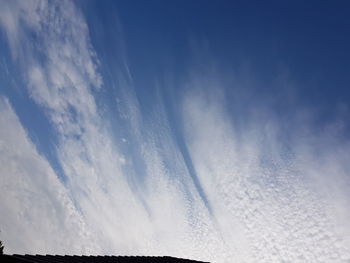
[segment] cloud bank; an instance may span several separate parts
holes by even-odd
[[[120,121],[107,119],[98,102],[99,93],[107,88],[99,70],[103,66],[91,43],[88,26],[81,11],[71,1],[3,1],[0,13],[1,28],[5,32],[14,62],[20,68],[30,99],[40,106],[57,133],[56,154],[66,180],[61,179],[44,156],[39,153],[16,114],[8,99],[0,97],[0,160],[1,164],[0,219],[1,236],[9,253],[168,255],[217,262],[348,262],[350,258],[350,227],[346,220],[348,216],[349,195],[346,190],[349,183],[349,142],[340,136],[341,125],[331,124],[322,132],[314,133],[307,120],[297,118],[290,123],[287,128],[304,127],[289,134],[287,142],[281,140],[286,125],[267,110],[257,107],[255,114],[247,116],[244,127],[234,120],[243,118],[225,97],[224,77],[192,68],[183,88],[186,92],[180,96],[180,103],[175,107],[182,127],[181,134],[185,145],[181,148],[174,134],[164,101],[160,97],[155,99],[155,110],[145,118],[132,85],[122,84],[117,114]],[[127,137],[120,136],[120,130],[126,130]],[[184,154],[184,146],[189,153]]]

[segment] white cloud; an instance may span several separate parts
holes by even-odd
[[[16,22],[10,24],[2,22],[2,26],[8,34],[9,43],[28,81],[28,90],[34,101],[43,107],[47,115],[58,132],[59,140],[57,155],[64,172],[68,179],[66,190],[82,214],[90,230],[94,232],[104,252],[114,251],[116,244],[125,243],[125,250],[119,249],[120,253],[131,253],[128,247],[137,242],[135,235],[131,235],[130,230],[123,228],[127,221],[132,224],[133,219],[125,218],[131,210],[136,214],[143,211],[136,202],[120,169],[122,157],[114,148],[103,123],[102,119],[97,112],[96,105],[91,89],[100,89],[101,80],[96,70],[96,65],[93,51],[90,45],[86,24],[72,2],[66,1],[58,1],[47,4],[43,1],[19,1],[11,4],[11,9],[2,13],[2,21],[6,22],[7,17],[17,13]],[[52,187],[51,182],[43,182],[32,187],[42,188],[41,198],[46,198],[45,192]],[[31,41],[29,35],[34,35],[38,40],[28,47],[27,43]],[[54,251],[55,247],[42,247],[40,251]],[[21,252],[21,246],[14,247],[15,251]],[[9,230],[8,234],[15,240],[15,235]],[[142,225],[134,223],[134,228],[138,229]],[[36,224],[36,218],[29,223]],[[92,253],[99,253],[98,249]],[[66,246],[63,251],[68,251]],[[71,252],[77,251],[73,248]],[[46,228],[43,233],[47,232]]]
[[[0,172],[1,176],[0,193],[0,206],[1,214],[0,218],[1,236],[4,240],[6,253],[16,252],[27,253],[90,253],[99,249],[86,227],[83,217],[79,214],[69,197],[68,193],[57,177],[47,160],[38,153],[11,107],[7,99],[0,97],[0,104],[0,158]]]
[[[152,209],[151,216],[141,201],[142,195],[138,195],[137,188],[133,190],[130,175],[135,172],[122,170],[125,164],[124,156],[115,146],[105,121],[98,111],[92,90],[98,90],[102,84],[96,69],[97,65],[95,54],[91,47],[87,27],[82,16],[70,1],[54,1],[44,5],[40,2],[32,1],[29,9],[21,2],[16,2],[12,8],[20,10],[14,30],[9,31],[6,23],[1,24],[9,34],[9,42],[20,63],[24,75],[28,82],[27,90],[34,101],[42,107],[58,133],[59,141],[57,148],[58,159],[67,178],[66,190],[84,219],[86,226],[93,235],[101,250],[96,250],[91,253],[126,254],[179,254],[178,248],[173,252],[172,240],[167,237],[174,233],[170,227],[166,234],[167,225],[165,219],[172,219],[172,227],[176,227],[178,222],[185,224],[185,215],[174,213],[173,207],[181,207],[182,198],[165,191],[163,196],[158,192],[149,191],[150,197],[145,201]],[[160,189],[170,189],[176,193],[177,186],[159,186],[160,182],[168,184],[161,173],[154,179]],[[144,152],[155,152],[153,158],[160,158],[151,144],[145,144]],[[142,121],[135,119],[134,130],[137,134]],[[44,190],[51,187],[50,181],[48,185],[42,184],[35,186]],[[35,42],[28,47],[25,43],[33,41],[29,36],[36,36]],[[52,251],[56,248],[42,248],[42,251]],[[13,232],[6,232],[14,241]],[[131,110],[138,112],[136,108],[128,108],[127,113]],[[13,249],[21,253],[21,246]],[[16,34],[16,45],[11,39]],[[171,214],[166,217],[162,216],[166,211]],[[168,208],[157,207],[163,204]],[[185,233],[181,232],[179,236],[183,237]],[[47,196],[42,192],[41,197]],[[38,23],[31,23],[32,19]],[[162,172],[158,166],[157,171]]]
[[[215,76],[209,74],[204,77],[194,74],[195,80],[189,83],[191,90],[185,97],[183,109],[183,118],[185,122],[187,142],[194,165],[208,198],[212,205],[214,215],[228,251],[238,250],[239,262],[279,262],[283,260],[290,262],[346,262],[350,257],[349,233],[337,229],[349,229],[349,224],[344,221],[350,199],[342,185],[347,181],[348,161],[350,150],[349,144],[339,138],[337,133],[328,133],[311,136],[309,131],[306,135],[294,129],[293,142],[289,145],[292,155],[288,158],[279,138],[281,126],[267,115],[259,114],[267,119],[246,119],[247,124],[243,130],[233,126],[224,101],[205,87],[210,83],[215,85],[215,90],[223,87]],[[305,130],[309,129],[307,122],[298,123]],[[341,196],[335,197],[329,196],[329,192]],[[335,213],[334,209],[338,209],[342,215]],[[236,114],[243,114],[243,109]]]

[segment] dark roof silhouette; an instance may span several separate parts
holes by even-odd
[[[190,260],[186,259],[177,258],[164,256],[165,257],[156,257],[134,256],[75,256],[77,255],[72,256],[64,255],[66,256],[56,255],[27,255],[29,254],[21,255],[15,254],[13,255],[0,255],[0,263],[6,262],[21,263],[84,263],[144,263],[142,262],[149,263],[200,263],[201,261]]]

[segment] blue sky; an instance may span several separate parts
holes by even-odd
[[[0,13],[0,201],[0,238],[5,244],[5,253],[167,255],[216,262],[346,262],[350,259],[349,192],[349,90],[350,62],[349,5],[344,1],[323,2],[315,1],[172,1],[3,1]]]

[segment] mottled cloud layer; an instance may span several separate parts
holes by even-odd
[[[252,262],[278,262],[282,260],[289,262],[341,262],[349,258],[349,231],[343,231],[350,226],[344,220],[349,212],[345,204],[350,202],[344,186],[348,184],[347,164],[349,144],[335,140],[339,134],[326,131],[322,135],[314,136],[310,132],[306,132],[307,122],[290,123],[290,128],[295,128],[294,133],[289,142],[281,143],[280,138],[282,130],[280,125],[271,119],[263,117],[248,124],[249,129],[241,130],[234,126],[231,120],[232,116],[228,116],[224,100],[212,94],[208,96],[199,95],[202,87],[213,81],[202,79],[200,86],[191,86],[195,91],[185,98],[184,109],[187,144],[195,167],[213,209],[224,239],[229,251],[233,251],[232,259],[239,254],[238,261],[244,258]],[[337,208],[342,215],[336,213]],[[298,126],[303,127],[301,132]],[[334,138],[330,143],[329,138]],[[234,252],[238,248],[238,252]]]
[[[80,10],[70,1],[1,1],[0,24],[7,38],[14,62],[20,69],[29,96],[41,109],[57,133],[56,155],[66,180],[62,180],[42,153],[38,152],[7,98],[0,98],[0,230],[8,253],[167,255],[217,262],[348,262],[350,255],[349,194],[347,193],[350,149],[348,141],[340,138],[339,126],[332,124],[322,132],[314,134],[307,121],[296,118],[287,128],[303,127],[292,132],[287,143],[280,140],[287,126],[267,112],[247,119],[245,126],[237,126],[236,114],[225,99],[225,84],[222,76],[208,74],[192,69],[184,87],[187,91],[176,109],[183,129],[182,134],[185,146],[181,148],[171,128],[165,105],[160,97],[155,99],[155,111],[144,119],[132,85],[120,85],[121,95],[117,100],[118,120],[108,119],[97,103],[99,93],[107,88],[99,72],[102,63],[92,47],[88,27]],[[127,131],[125,136],[120,136],[120,130]]]
[[[0,186],[1,210],[1,233],[9,252],[35,252],[66,253],[72,251],[90,253],[99,248],[94,242],[84,220],[77,210],[69,197],[67,190],[60,182],[47,160],[37,152],[35,145],[30,140],[27,134],[6,98],[0,97],[0,123],[1,127],[0,134],[0,165],[1,182]]]

